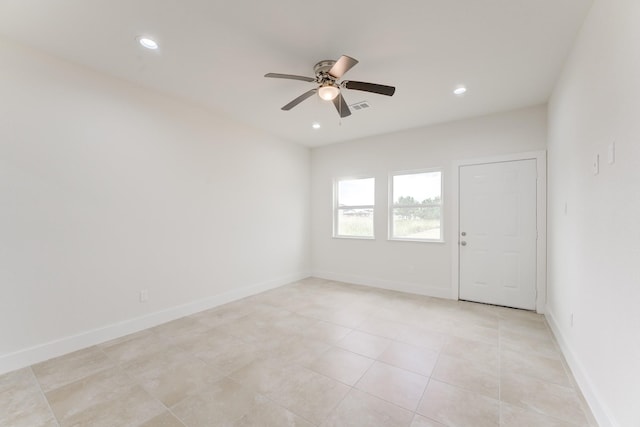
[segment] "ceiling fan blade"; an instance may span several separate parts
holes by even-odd
[[[288,111],[317,92],[317,89],[313,89],[311,90],[306,92],[299,96],[289,103],[282,107],[282,110]]]
[[[347,116],[351,115],[351,112],[342,95],[343,94],[338,94],[338,96],[332,101],[341,118],[347,117]]]
[[[339,80],[344,74],[359,62],[355,59],[345,55],[342,55],[331,68],[328,73],[333,77]]]
[[[395,87],[383,85],[364,82],[352,81],[347,81],[343,83],[347,89],[351,89],[375,93],[384,95],[391,96],[395,93]]]
[[[272,73],[268,73],[263,77],[276,78],[288,79],[299,80],[309,82],[314,82],[316,78],[314,78],[303,76],[284,74]]]

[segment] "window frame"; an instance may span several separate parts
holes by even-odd
[[[444,234],[444,168],[440,167],[398,171],[393,171],[389,173],[388,186],[388,241],[399,241],[425,243],[445,243]],[[419,174],[424,173],[432,173],[434,172],[440,173],[440,203],[425,205],[421,204],[411,205],[403,205],[404,208],[436,207],[440,207],[440,239],[435,239],[399,237],[394,236],[394,207],[394,178],[395,176]]]
[[[333,230],[332,237],[338,239],[375,240],[375,225],[376,179],[374,175],[360,175],[358,176],[350,176],[334,178],[333,183]],[[346,209],[372,209],[372,236],[358,236],[342,235],[338,233],[339,227],[339,212]],[[341,207],[338,202],[339,196],[339,183],[342,181],[361,180],[359,179],[373,179],[373,205],[350,205]]]

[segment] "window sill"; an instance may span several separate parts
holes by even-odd
[[[386,240],[391,241],[405,242],[424,243],[446,243],[444,239],[421,239],[401,238],[389,238]]]
[[[335,239],[355,240],[375,240],[375,237],[359,236],[345,236],[335,235],[331,237]]]

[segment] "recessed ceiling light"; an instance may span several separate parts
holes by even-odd
[[[147,37],[139,37],[138,40],[141,45],[146,48],[151,50],[155,50],[159,47],[157,42]]]
[[[318,129],[322,126],[318,123],[313,123],[312,126],[313,129]]]
[[[467,90],[467,88],[463,86],[458,86],[453,92],[455,95],[460,96],[465,94]]]

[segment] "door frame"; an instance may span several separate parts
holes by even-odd
[[[459,300],[460,234],[459,211],[459,185],[460,167],[465,166],[535,159],[536,163],[537,182],[536,199],[536,224],[537,228],[536,257],[536,313],[544,314],[546,302],[546,281],[547,274],[546,270],[547,260],[546,252],[547,242],[546,226],[547,218],[547,183],[547,165],[546,150],[529,152],[454,161],[452,169],[452,196],[453,206],[450,224],[452,224],[451,232],[452,251],[452,299]]]

